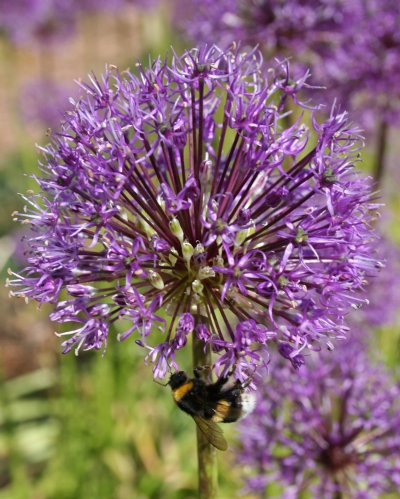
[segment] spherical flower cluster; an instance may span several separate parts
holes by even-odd
[[[218,354],[217,366],[221,375],[237,363],[236,375],[243,379],[251,366],[261,363],[269,341],[284,342],[279,351],[299,367],[302,363],[301,352],[305,349],[333,348],[331,340],[345,337],[344,315],[360,302],[364,283],[379,265],[372,252],[374,233],[369,223],[375,214],[368,183],[353,170],[358,157],[359,134],[347,121],[346,113],[332,115],[323,123],[318,123],[315,110],[310,115],[311,130],[299,118],[292,126],[284,128],[285,104],[301,106],[295,93],[305,85],[305,77],[296,82],[290,81],[287,64],[277,65],[264,80],[260,71],[262,63],[256,52],[242,53],[237,48],[224,52],[214,46],[191,50],[169,61],[158,58],[146,70],[138,63],[138,76],[111,66],[101,78],[91,77],[91,84],[81,84],[82,95],[66,115],[61,133],[53,135],[51,145],[41,148],[43,177],[35,177],[43,191],[23,196],[27,203],[24,212],[13,214],[16,220],[33,226],[28,267],[7,282],[15,296],[56,304],[51,320],[77,323],[63,343],[63,352],[106,348],[110,325],[118,320],[121,341],[131,337],[148,350],[147,360],[155,362],[154,375],[163,378],[169,363],[175,366],[175,352],[185,347],[189,335],[195,335]],[[154,345],[154,329],[165,333],[164,342]]]
[[[197,41],[207,42],[215,40],[222,45],[230,44],[234,40],[241,40],[245,45],[252,46],[258,44],[268,60],[277,57],[290,57],[292,62],[307,61],[308,66],[315,64],[325,66],[325,55],[331,54],[332,48],[337,46],[345,27],[349,26],[354,30],[354,16],[358,9],[358,2],[346,2],[342,0],[308,0],[304,1],[294,0],[285,1],[263,0],[224,0],[216,2],[205,0],[200,4],[194,0],[185,0],[176,4],[181,16],[176,16],[175,21],[188,37]]]
[[[248,473],[246,489],[267,495],[284,499],[297,499],[301,497],[312,497],[324,499],[348,498],[361,499],[375,499],[385,492],[398,491],[400,486],[400,456],[398,450],[400,446],[400,386],[383,366],[372,362],[366,353],[364,345],[354,339],[349,339],[334,352],[323,352],[318,357],[313,355],[299,372],[295,372],[288,364],[277,366],[273,359],[270,379],[258,387],[258,404],[255,410],[240,427],[241,447],[236,454],[240,463]]]

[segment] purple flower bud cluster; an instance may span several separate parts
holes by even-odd
[[[303,364],[305,349],[333,348],[331,340],[345,338],[344,315],[360,302],[365,282],[380,266],[372,251],[375,236],[370,224],[376,208],[366,179],[358,176],[354,169],[360,144],[358,131],[348,123],[346,113],[336,114],[334,108],[326,122],[318,123],[315,109],[311,111],[310,129],[300,117],[292,126],[284,127],[285,103],[301,109],[304,105],[297,99],[297,90],[306,84],[305,77],[296,82],[290,80],[287,63],[272,68],[264,79],[261,72],[262,61],[255,51],[243,53],[235,47],[225,52],[215,46],[192,49],[170,60],[158,58],[147,69],[137,63],[138,75],[112,67],[99,79],[93,76],[89,84],[81,83],[81,96],[65,114],[61,132],[51,136],[51,144],[40,148],[42,176],[35,176],[42,192],[23,195],[27,205],[22,213],[14,213],[15,220],[33,227],[27,267],[7,281],[14,296],[55,304],[51,320],[75,323],[62,344],[63,352],[106,348],[110,325],[118,321],[121,342],[130,337],[149,351],[146,359],[155,363],[154,376],[163,377],[169,364],[174,365],[175,352],[185,347],[189,335],[195,334],[218,355],[217,366],[223,375],[237,362],[236,376],[243,378],[255,365],[264,363],[269,341],[278,342],[280,353],[297,367]],[[155,329],[164,333],[164,341],[158,346],[153,338]]]
[[[271,360],[271,377],[258,387],[258,403],[255,410],[240,427],[241,448],[235,454],[240,464],[247,471],[246,490],[284,499],[296,499],[300,497],[313,497],[325,499],[348,497],[356,499],[375,499],[385,492],[398,491],[400,487],[400,386],[393,378],[393,373],[369,359],[364,344],[350,337],[334,354],[326,351],[317,356],[313,353],[306,366],[296,373],[287,363],[277,364],[275,358]]]

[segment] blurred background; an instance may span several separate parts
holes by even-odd
[[[169,390],[152,382],[151,368],[144,364],[141,350],[132,342],[111,344],[103,358],[99,353],[87,352],[78,357],[71,355],[61,356],[58,339],[54,334],[54,326],[47,318],[50,308],[36,309],[37,304],[9,298],[6,287],[0,287],[0,359],[0,499],[127,498],[141,499],[154,498],[189,499],[197,496],[197,469],[194,425],[192,420],[176,409]],[[36,188],[36,182],[28,176],[37,171],[37,145],[45,145],[48,128],[56,130],[60,119],[57,109],[67,109],[69,97],[77,95],[75,79],[86,79],[89,72],[101,73],[107,63],[133,69],[138,58],[146,65],[149,56],[164,55],[172,44],[178,53],[192,45],[171,23],[171,6],[166,2],[137,2],[125,0],[105,2],[88,1],[80,2],[79,8],[71,2],[47,2],[47,10],[41,10],[40,4],[45,2],[0,0],[0,265],[2,282],[7,278],[7,267],[17,271],[26,265],[21,240],[26,228],[13,222],[11,212],[23,210],[23,203],[17,193]],[[378,189],[386,207],[382,212],[381,230],[397,258],[400,242],[400,195],[397,187],[400,181],[398,128],[392,126],[386,135],[385,170]],[[389,288],[393,302],[391,324],[381,324],[374,329],[379,347],[388,366],[395,369],[400,363],[399,287]],[[219,454],[220,499],[235,497],[243,485],[240,468],[234,465],[234,450]],[[380,131],[376,127],[369,135],[361,166],[368,174],[373,168]],[[234,440],[235,428],[224,429],[230,441]]]

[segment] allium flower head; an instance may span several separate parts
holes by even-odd
[[[398,82],[400,78],[400,3],[396,0],[285,0],[221,0],[217,2],[210,0],[186,0],[175,3],[179,15],[174,16],[174,21],[187,37],[196,42],[216,42],[223,46],[239,39],[247,46],[258,45],[268,61],[278,57],[291,59],[292,66],[301,67],[306,63],[312,74],[314,84],[326,87],[329,91],[320,93],[325,102],[332,103],[335,99],[349,110],[355,110],[357,118],[362,120],[363,127],[372,128],[376,125],[376,112],[387,123],[399,124],[400,92]]]
[[[215,40],[222,45],[230,43],[238,38],[247,46],[259,44],[262,51],[268,58],[281,57],[293,57],[298,62],[300,56],[307,59],[307,64],[320,61],[326,50],[333,44],[337,45],[338,39],[345,26],[350,25],[354,28],[354,19],[349,18],[357,9],[358,3],[341,0],[289,0],[285,1],[273,0],[224,0],[216,2],[204,0],[200,4],[194,0],[187,0],[176,3],[181,15],[176,18],[179,27],[192,39],[205,42]]]
[[[400,79],[400,3],[395,0],[363,0],[354,4],[359,8],[354,10],[351,23],[347,23],[340,37],[340,42],[330,56],[330,61],[326,69],[319,68],[318,78],[332,88],[332,94],[339,90],[342,104],[348,102],[357,109],[362,118],[364,127],[376,126],[377,115],[384,123],[398,125],[400,121],[400,89],[398,83]]]
[[[0,0],[0,27],[4,29],[13,43],[28,45],[46,45],[63,41],[72,35],[76,26],[76,13],[78,5],[74,0]]]
[[[400,386],[385,368],[369,359],[362,343],[350,338],[333,353],[323,352],[318,357],[313,354],[306,366],[296,373],[289,364],[277,365],[272,358],[271,376],[258,389],[258,404],[255,410],[240,427],[240,437],[242,448],[236,454],[240,463],[248,471],[247,490],[262,493],[269,489],[268,497],[291,499],[310,497],[325,499],[349,498],[358,499],[375,499],[385,492],[398,491],[400,486]],[[268,484],[279,484],[281,489],[273,494]]]
[[[101,78],[91,77],[91,84],[81,84],[83,95],[66,115],[62,133],[53,135],[51,145],[41,148],[43,177],[36,177],[43,192],[24,197],[28,205],[23,213],[15,214],[15,219],[32,225],[35,233],[30,242],[29,267],[8,282],[16,296],[57,304],[51,315],[52,321],[77,323],[63,343],[63,352],[106,348],[110,324],[126,325],[118,339],[133,338],[148,351],[147,360],[155,362],[154,374],[161,377],[192,334],[214,347],[219,373],[224,373],[238,360],[237,376],[243,378],[250,365],[261,363],[260,350],[266,350],[268,341],[286,342],[291,349],[281,349],[292,360],[306,347],[316,349],[346,335],[343,317],[354,303],[358,304],[365,279],[374,272],[377,262],[370,256],[373,233],[369,227],[372,205],[367,183],[354,172],[359,135],[347,122],[346,113],[332,115],[320,125],[313,110],[310,129],[299,119],[290,128],[284,128],[285,101],[292,100],[294,106],[302,106],[295,94],[305,84],[306,76],[297,82],[290,81],[287,63],[276,66],[264,80],[260,72],[261,61],[255,52],[245,54],[234,48],[226,53],[214,46],[190,50],[180,57],[175,54],[171,61],[157,59],[146,69],[138,63],[138,76],[111,66]],[[162,330],[165,341],[156,346],[153,331]]]

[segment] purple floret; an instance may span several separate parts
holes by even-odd
[[[306,84],[304,76],[297,82],[290,81],[287,63],[275,65],[266,81],[259,70],[262,62],[257,51],[243,53],[235,47],[225,52],[214,46],[193,49],[169,61],[157,58],[148,69],[137,63],[138,75],[111,67],[99,78],[93,76],[89,84],[81,83],[81,97],[65,115],[61,133],[51,135],[51,144],[40,148],[42,176],[34,176],[43,192],[23,196],[27,204],[24,212],[14,214],[16,220],[33,227],[27,268],[8,281],[13,295],[56,305],[50,317],[57,322],[79,323],[63,334],[72,337],[63,343],[64,351],[105,347],[110,325],[117,322],[120,341],[132,336],[151,351],[147,359],[160,358],[156,376],[164,376],[169,357],[186,346],[187,337],[194,333],[218,353],[217,367],[224,374],[237,362],[239,379],[265,360],[270,341],[291,344],[290,359],[298,365],[308,347],[315,351],[346,335],[345,314],[363,300],[364,283],[380,266],[372,251],[375,235],[370,223],[376,210],[367,180],[354,171],[360,145],[358,130],[347,121],[347,114],[333,112],[323,124],[317,121],[316,109],[311,112],[310,128],[300,119],[290,126],[284,127],[285,104],[302,109],[295,90]],[[156,347],[156,330],[164,333],[162,348]]]

